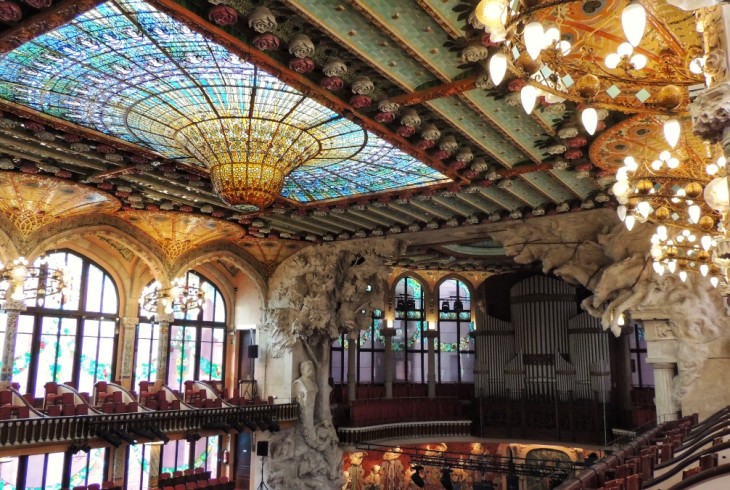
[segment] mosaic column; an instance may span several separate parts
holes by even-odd
[[[146,445],[150,453],[149,473],[149,488],[153,489],[158,487],[161,464],[161,452],[162,444],[155,443]]]
[[[174,316],[171,314],[164,314],[156,316],[156,320],[160,328],[158,346],[157,374],[155,382],[157,388],[167,382],[167,370],[169,354],[169,329],[174,320]]]
[[[122,337],[123,341],[122,348],[121,375],[121,379],[123,382],[128,379],[130,384],[133,375],[134,365],[133,367],[136,335],[136,327],[138,324],[139,319],[136,317],[123,317],[121,321]]]
[[[396,328],[382,328],[380,331],[384,339],[384,365],[385,371],[384,375],[385,389],[385,398],[389,399],[393,398],[393,373],[394,367],[392,345],[392,339],[396,332]]]
[[[429,329],[423,332],[423,336],[427,339],[428,346],[427,361],[427,372],[428,394],[428,398],[436,398],[436,376],[435,353],[435,340],[438,336],[438,331]]]
[[[23,301],[7,300],[3,308],[6,312],[6,329],[3,348],[2,363],[2,368],[0,371],[0,382],[9,382],[12,378],[18,323],[21,312],[25,311],[26,307]]]
[[[347,376],[348,386],[348,399],[352,401],[356,399],[357,368],[357,366],[358,331],[348,332],[348,372]]]

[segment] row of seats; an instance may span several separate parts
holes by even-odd
[[[455,398],[401,398],[403,399],[357,400],[350,403],[350,421],[352,427],[360,427],[402,422],[413,422],[433,420],[458,420],[462,418],[462,406],[461,401]]]
[[[162,490],[189,490],[198,489],[221,490],[233,490],[235,487],[235,482],[231,481],[225,476],[218,478],[210,478],[210,471],[202,471],[204,468],[197,468],[194,470],[186,470],[183,472],[177,471],[171,476],[167,473],[161,474],[160,478],[159,485]]]
[[[468,400],[472,398],[474,388],[472,384],[447,383],[438,383],[436,386],[436,397],[454,397],[464,400]],[[421,383],[393,383],[392,388],[393,398],[423,398],[427,397],[428,391],[428,385]],[[378,384],[362,384],[356,386],[356,396],[357,400],[370,399],[377,399],[384,398],[385,394],[385,386]],[[331,394],[331,403],[349,403],[349,389],[347,383],[334,385]]]
[[[674,457],[676,449],[680,448],[692,430],[698,426],[698,416],[696,414],[676,421],[668,422],[645,433],[636,438],[628,444],[563,484],[559,488],[563,490],[597,489],[606,490],[639,490],[643,488],[649,488],[657,467],[661,465],[668,465]]]
[[[112,481],[106,481],[101,484],[97,484],[81,485],[73,487],[73,490],[98,490],[102,489],[107,490],[122,490],[122,485],[117,485]]]

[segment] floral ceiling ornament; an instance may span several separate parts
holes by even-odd
[[[248,24],[250,28],[259,33],[273,32],[277,27],[277,22],[275,17],[271,11],[266,7],[261,6],[254,9],[249,15],[248,20]]]
[[[315,47],[309,36],[302,34],[295,34],[289,42],[289,53],[297,58],[307,58],[313,55],[315,51]]]

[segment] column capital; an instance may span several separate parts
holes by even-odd
[[[14,300],[10,299],[12,300],[7,300],[2,303],[1,309],[5,311],[15,311],[17,312],[26,311],[27,307],[23,300]]]
[[[381,330],[380,328],[380,333],[385,337],[391,337],[395,336],[397,332],[395,328],[382,328]]]
[[[659,341],[676,340],[672,327],[672,321],[668,319],[646,319],[641,321],[644,328],[644,337],[647,342]]]
[[[166,314],[159,314],[155,315],[155,321],[160,324],[167,324],[168,326],[174,322],[174,315],[165,313]]]
[[[123,328],[127,329],[134,328],[138,325],[139,321],[139,317],[122,317],[121,319],[121,323],[123,327]]]

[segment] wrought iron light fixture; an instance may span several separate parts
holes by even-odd
[[[204,291],[198,286],[188,284],[185,277],[177,278],[172,281],[172,286],[168,288],[161,288],[160,283],[156,281],[145,288],[142,293],[139,302],[141,308],[148,317],[158,314],[158,309],[161,305],[165,314],[181,313],[185,314],[203,307],[205,299]]]
[[[5,302],[9,300],[22,301],[36,299],[42,303],[45,298],[66,292],[69,280],[68,275],[64,268],[50,260],[45,256],[41,256],[32,264],[24,257],[20,257],[0,267],[0,302]]]

